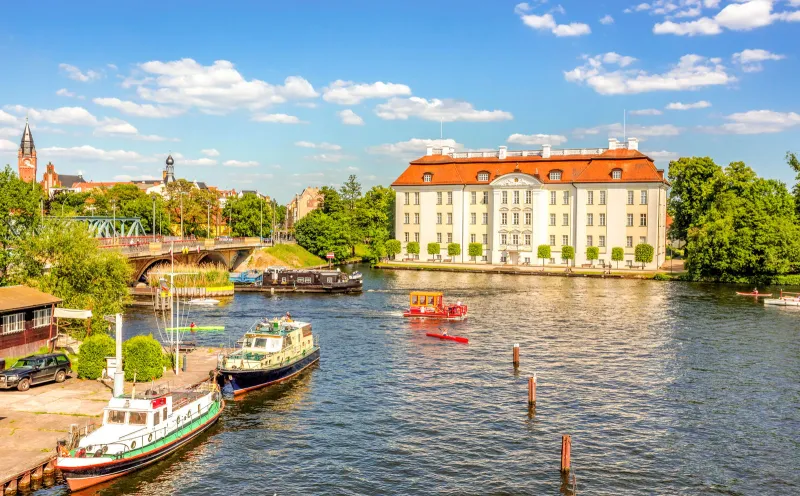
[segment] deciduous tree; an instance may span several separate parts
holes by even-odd
[[[542,259],[542,266],[544,270],[544,261],[551,259],[551,246],[544,244],[537,246],[537,258]]]

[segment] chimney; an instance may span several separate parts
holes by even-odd
[[[428,145],[426,149],[426,156],[430,156],[433,155],[433,147],[429,145]]]
[[[507,158],[507,146],[500,146],[499,149],[498,159],[503,160]]]
[[[627,145],[628,150],[638,150],[638,139],[636,138],[630,137],[632,138],[628,138],[628,147]]]
[[[617,149],[618,141],[616,138],[609,138],[608,141],[608,150],[615,150]]]
[[[551,144],[543,144],[542,147],[542,157],[545,158],[550,158],[551,156]]]
[[[454,148],[450,146],[446,145],[443,145],[441,149],[442,149],[441,155],[452,155]]]

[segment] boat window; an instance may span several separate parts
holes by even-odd
[[[155,426],[159,425],[160,421],[160,416],[159,411],[157,411],[154,413],[153,420],[153,425]]]
[[[412,298],[412,305],[417,305],[418,303],[418,297],[417,295],[413,295]]]
[[[129,417],[129,425],[146,425],[147,421],[147,414],[144,412],[130,412]]]
[[[162,410],[162,421],[166,421],[167,417],[167,409],[165,406]]]
[[[125,424],[125,417],[126,411],[118,411],[112,410],[108,412],[108,424]]]
[[[256,340],[255,338],[255,343],[254,347],[257,348],[266,348],[267,346],[267,338],[257,338]]]

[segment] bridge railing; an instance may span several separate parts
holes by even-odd
[[[145,237],[116,239],[110,238],[102,238],[101,248],[116,249],[128,256],[137,256],[143,254],[168,254],[171,248],[177,256],[187,247],[191,252],[198,251],[212,251],[216,248],[254,247],[262,244],[258,238],[246,238],[242,237],[209,239],[183,239],[172,237],[155,237],[159,241],[154,242],[152,237]]]

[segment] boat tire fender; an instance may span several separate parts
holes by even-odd
[[[148,442],[152,442],[153,436],[153,435],[151,432],[148,436]]]

